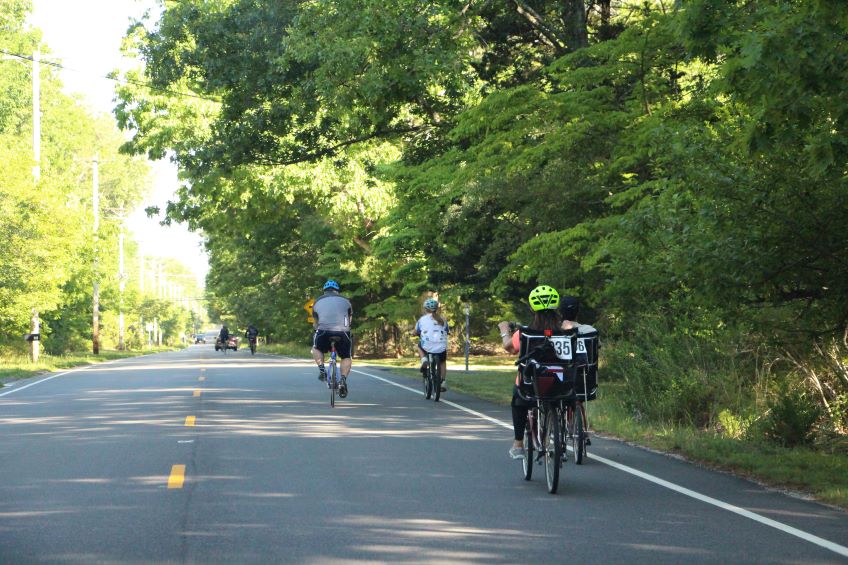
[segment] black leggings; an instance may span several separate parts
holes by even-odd
[[[517,386],[516,388],[515,386],[511,403],[514,434],[514,439],[517,441],[523,441],[526,426],[527,414],[532,404],[521,398],[518,394]]]

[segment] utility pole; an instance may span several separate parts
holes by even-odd
[[[33,308],[32,313],[30,331],[31,360],[34,364],[38,361],[40,349],[40,321],[38,311]]]
[[[38,182],[40,178],[41,130],[40,93],[40,52],[37,48],[33,53],[32,64],[32,88],[33,110],[33,154],[35,162],[32,170],[35,181]]]
[[[164,291],[165,285],[163,271],[163,265],[160,261],[158,264],[158,282],[157,297],[161,299],[164,298]]]
[[[100,347],[99,324],[99,296],[98,253],[99,212],[98,157],[96,154],[93,161],[93,205],[94,225],[93,230],[94,238],[93,299],[92,338],[93,342],[92,347],[93,354],[98,355]]]
[[[469,368],[470,340],[470,304],[466,303],[464,308],[466,320],[465,326],[465,371],[468,372]]]
[[[121,222],[119,236],[119,290],[120,294],[119,305],[119,329],[118,350],[125,350],[124,339],[124,325],[123,302],[123,295],[125,287],[126,275],[124,271],[124,227],[123,208],[122,211]]]
[[[143,254],[139,253],[139,296],[143,299],[145,287],[145,280],[144,282],[145,274],[145,259]]]

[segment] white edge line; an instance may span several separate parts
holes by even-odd
[[[702,494],[631,467],[627,466],[597,455],[593,454],[592,459],[617,469],[673,491],[747,518],[819,546],[843,556],[848,557],[848,548],[820,537],[782,523],[745,509]],[[441,400],[442,403],[511,430],[511,424],[486,415],[450,401]],[[423,392],[379,376],[351,368],[351,372],[356,372],[423,396]]]

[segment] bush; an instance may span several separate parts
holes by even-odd
[[[799,388],[793,388],[787,385],[782,385],[776,395],[769,400],[769,408],[765,415],[754,424],[749,431],[749,436],[753,439],[764,439],[772,443],[786,447],[793,447],[812,443],[814,436],[814,427],[823,415],[823,410],[814,398],[807,392]]]
[[[756,375],[753,366],[739,364],[739,351],[725,345],[740,343],[736,335],[706,336],[666,329],[666,321],[652,321],[642,320],[634,333],[639,339],[625,338],[604,347],[606,370],[612,378],[622,380],[626,384],[623,394],[625,404],[632,413],[656,422],[692,425],[703,428],[718,422],[720,412],[727,408],[736,413],[744,413],[750,404],[751,376]]]

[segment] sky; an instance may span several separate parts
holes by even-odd
[[[33,0],[33,12],[29,22],[42,30],[44,43],[49,47],[51,54],[43,56],[49,60],[57,60],[69,70],[60,70],[66,93],[82,95],[85,102],[94,112],[111,114],[115,83],[102,77],[116,68],[127,68],[131,63],[122,59],[119,48],[125,32],[132,18],[139,18],[146,10],[157,11],[155,0]],[[153,193],[135,210],[128,220],[128,226],[134,233],[144,255],[176,258],[193,270],[201,283],[208,270],[208,259],[202,247],[201,238],[178,224],[167,227],[159,225],[160,218],[147,218],[143,208],[158,205],[162,211],[178,186],[177,168],[168,161],[151,162],[154,181]]]

